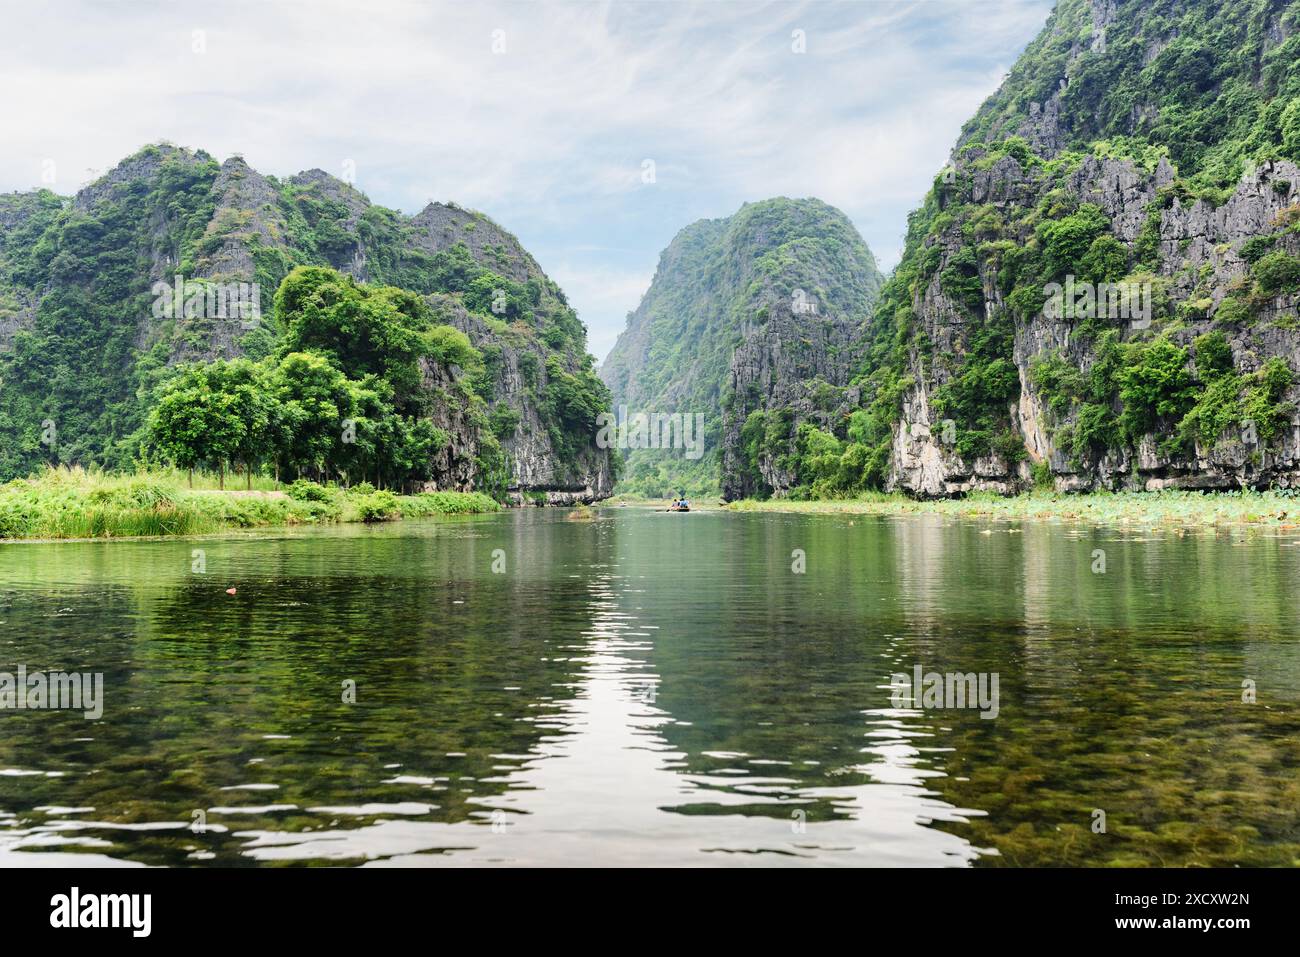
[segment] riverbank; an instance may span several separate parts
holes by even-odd
[[[497,511],[501,505],[483,493],[437,492],[400,496],[362,484],[349,489],[298,481],[281,489],[225,490],[199,487],[190,489],[179,473],[142,473],[122,476],[60,468],[0,486],[0,540],[103,538],[207,534],[230,529],[308,524],[391,521],[406,518]]]
[[[723,507],[733,511],[878,515],[883,516],[930,514],[1012,521],[1057,521],[1075,523],[1185,527],[1252,525],[1300,529],[1300,496],[1284,492],[1255,492],[1205,493],[1181,491],[1098,493],[1079,495],[1033,493],[1012,497],[978,494],[962,499],[915,500],[899,494],[879,494],[839,500],[797,501],[783,499],[738,501]]]

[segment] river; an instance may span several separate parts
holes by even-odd
[[[288,862],[383,866],[494,864],[1027,866],[1034,865],[1297,865],[1300,853],[1300,539],[1242,529],[1197,534],[940,518],[701,512],[678,515],[632,507],[596,509],[592,521],[545,508],[459,518],[165,540],[0,544],[0,671],[103,673],[102,717],[69,710],[0,710],[0,864],[268,865]],[[917,671],[996,677],[997,710],[898,698],[898,678]]]

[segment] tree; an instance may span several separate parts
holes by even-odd
[[[270,391],[281,410],[281,431],[280,460],[301,473],[304,469],[327,473],[329,466],[340,458],[340,450],[350,437],[351,428],[356,425],[354,417],[356,401],[353,385],[342,372],[323,356],[306,352],[295,352],[285,356],[274,369],[270,379]]]
[[[229,406],[239,422],[238,435],[229,449],[232,458],[242,463],[246,474],[247,487],[251,489],[251,478],[253,469],[274,455],[278,430],[272,427],[279,412],[278,404],[270,393],[269,365],[255,363],[245,358],[228,361],[217,361],[206,367],[209,385],[215,395],[227,397]]]
[[[214,369],[214,365],[188,365],[161,387],[159,400],[150,418],[149,433],[155,445],[179,467],[187,469],[191,488],[194,468],[205,462],[215,462],[221,470],[221,484],[224,489],[224,464],[239,448],[246,427],[240,416],[238,395],[220,388],[225,369]]]
[[[362,286],[350,277],[324,267],[298,267],[284,280],[276,294],[276,313],[287,328],[280,355],[309,351],[325,356],[350,378],[359,380],[368,375],[379,377],[391,385],[400,412],[414,411],[408,406],[418,400],[422,378],[420,360],[429,356],[467,366],[478,356],[463,333],[453,328],[433,325],[427,303],[416,293],[392,287]]]

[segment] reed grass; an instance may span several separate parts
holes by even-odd
[[[493,511],[501,506],[482,493],[437,492],[395,497],[397,508],[381,516],[368,506],[378,494],[368,487],[354,491],[322,486],[315,500],[299,498],[268,486],[270,480],[259,478],[251,491],[236,487],[218,491],[216,476],[195,476],[195,488],[189,488],[187,473],[176,471],[153,471],[119,475],[62,466],[0,486],[0,539],[58,539],[135,537],[206,534],[229,529],[380,520]]]

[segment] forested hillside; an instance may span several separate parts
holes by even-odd
[[[631,450],[622,489],[645,495],[670,495],[683,488],[695,495],[721,491],[731,497],[788,489],[793,439],[802,423],[830,424],[854,400],[847,385],[855,363],[852,343],[867,317],[881,280],[874,258],[843,213],[818,200],[780,198],[747,204],[729,219],[699,221],[683,229],[662,254],[654,280],[600,371],[617,406],[627,405],[629,412],[703,413],[705,425],[705,455],[693,461],[677,450]],[[765,437],[777,431],[771,423],[781,423],[780,442]]]
[[[370,203],[357,189],[316,169],[284,180],[261,175],[237,156],[222,163],[203,152],[163,145],[146,147],[69,200],[46,192],[0,195],[0,479],[21,475],[49,462],[126,466],[158,452],[149,442],[148,417],[161,385],[188,363],[243,358],[255,361],[288,354],[294,327],[275,294],[295,266],[327,267],[368,286],[391,288],[381,296],[391,305],[401,289],[414,296],[400,308],[422,329],[450,325],[470,337],[472,364],[440,363],[435,350],[426,354],[422,397],[408,395],[412,382],[392,382],[396,406],[431,422],[460,422],[447,440],[464,461],[455,468],[437,454],[414,465],[404,480],[420,475],[433,486],[491,485],[561,499],[607,495],[611,482],[608,455],[594,446],[592,422],[609,401],[586,350],[585,329],[559,289],[514,238],[480,213],[435,202],[413,218]],[[314,281],[361,303],[370,296],[318,274]],[[255,291],[255,301],[236,312],[224,300]]]
[[[1063,0],[1002,86],[967,124],[950,161],[910,221],[905,255],[885,289],[871,325],[860,381],[871,420],[865,434],[873,461],[888,456],[888,470],[857,475],[816,468],[800,479],[827,493],[880,485],[923,495],[959,494],[974,487],[1010,491],[1036,483],[1063,489],[1262,486],[1300,481],[1300,430],[1296,415],[1300,336],[1300,4],[1268,0],[1230,2]],[[1083,291],[1064,314],[1047,306],[1060,286]],[[839,429],[823,442],[852,438]]]

